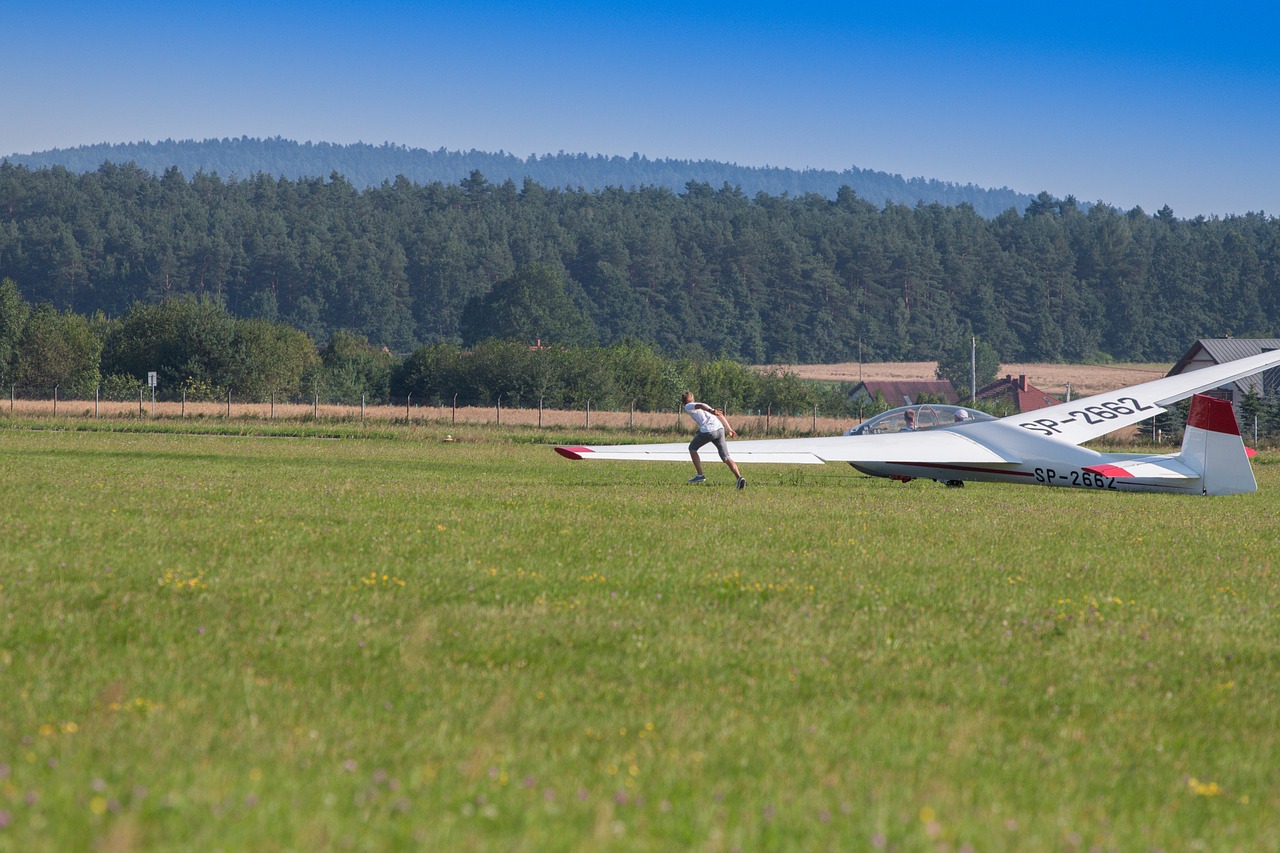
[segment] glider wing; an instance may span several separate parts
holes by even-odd
[[[994,450],[959,433],[946,430],[927,431],[881,435],[728,441],[731,459],[745,463],[819,464],[827,462],[901,462],[979,464],[1017,463],[1017,456]],[[554,448],[563,456],[573,459],[655,461],[690,461],[686,442],[659,444],[584,446],[563,446]],[[719,458],[713,445],[706,445],[698,451],[702,461],[714,461]]]
[[[1151,418],[1165,411],[1164,406],[1207,390],[1216,388],[1244,377],[1280,365],[1280,351],[1273,351],[1196,370],[1006,418],[1002,420],[1041,435],[1075,444],[1079,444]]]

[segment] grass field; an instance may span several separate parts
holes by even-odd
[[[443,428],[338,429],[339,439],[35,430],[28,421],[0,422],[0,475],[6,485],[0,557],[0,850],[978,850],[1278,850],[1280,807],[1280,456],[1259,456],[1257,495],[1215,499],[974,485],[962,490],[865,478],[846,466],[748,468],[749,489],[737,493],[724,466],[708,468],[710,486],[686,486],[690,466],[567,462],[542,442],[583,440],[580,433],[467,427],[442,444]]]

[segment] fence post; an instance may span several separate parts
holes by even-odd
[[[406,400],[406,422],[407,424],[411,423],[411,393],[407,393]]]
[[[815,403],[813,413],[813,428],[812,430],[815,434],[817,431],[818,407]]]
[[[56,418],[57,412],[57,408],[59,393],[59,385],[55,385],[53,399],[53,414]]]
[[[361,408],[361,425],[363,428],[365,421],[366,395],[365,393],[362,393]]]
[[[501,397],[499,394],[496,401],[496,425],[500,425],[501,421],[500,419],[501,415]]]
[[[275,394],[274,389],[271,393],[270,402],[270,418],[274,419],[275,398]]]
[[[628,426],[629,429],[633,429],[634,415],[635,407],[635,403],[634,398],[630,404],[630,408]]]
[[[182,392],[182,400],[180,412],[180,417],[185,420],[185,409],[186,399],[187,393],[185,387]]]
[[[587,400],[586,405],[586,424],[585,428],[590,429],[591,400]]]
[[[99,405],[100,389],[100,385],[95,387],[95,397],[94,416],[96,420],[99,416]]]
[[[231,416],[231,411],[232,391],[229,387],[227,397],[226,417],[229,420]]]
[[[456,426],[457,402],[457,396],[456,392],[453,396],[452,405],[452,417],[451,424]]]
[[[16,395],[16,385],[11,385],[11,405],[10,410],[12,415],[14,411],[14,406]]]
[[[139,418],[142,418],[143,414],[144,400],[144,391],[142,386],[139,386]]]
[[[766,419],[765,430],[766,436],[769,432],[770,423],[771,417],[771,403],[767,405],[766,414]]]
[[[540,396],[539,401],[538,426],[540,430],[543,425],[543,410],[544,398]]]
[[[313,389],[313,420],[318,420],[318,391]]]

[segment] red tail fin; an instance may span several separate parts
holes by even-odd
[[[1250,493],[1256,491],[1256,484],[1231,403],[1202,395],[1195,395],[1190,411],[1182,449],[1177,459],[1200,476],[1203,495],[1215,495]]]
[[[1193,397],[1187,425],[1213,432],[1239,436],[1240,432],[1231,403],[1204,395],[1198,394]]]

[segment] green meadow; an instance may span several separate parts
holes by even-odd
[[[0,426],[0,851],[256,850],[1280,850],[1280,456],[1256,458],[1257,495],[1209,499],[972,484],[964,489],[865,478],[848,467],[744,466],[750,487],[739,493],[723,465],[708,466],[709,485],[686,486],[691,465],[571,462],[552,453],[550,443],[637,439],[633,436],[458,427],[450,444],[439,427],[299,429],[300,436],[54,430],[15,420]]]

